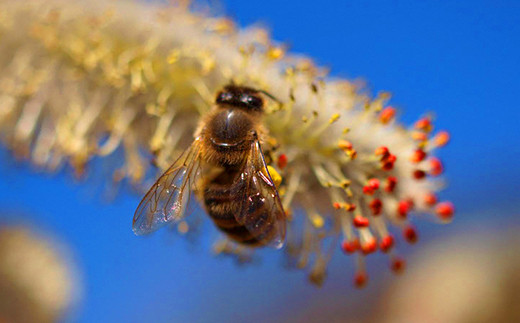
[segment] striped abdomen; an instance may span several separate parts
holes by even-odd
[[[266,244],[273,238],[274,228],[273,223],[266,221],[269,217],[268,211],[264,203],[264,199],[256,191],[254,196],[247,195],[247,190],[246,183],[240,179],[241,170],[234,168],[227,168],[219,175],[207,184],[204,190],[204,201],[207,212],[218,228],[234,241],[251,246],[258,246]],[[247,218],[250,224],[256,224],[255,233],[254,235],[245,226],[240,224],[236,220],[236,216],[241,212],[247,212]],[[248,197],[254,203],[249,203],[245,201]]]

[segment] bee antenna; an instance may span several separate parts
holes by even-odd
[[[274,101],[281,105],[282,103],[283,105],[283,103],[271,94],[268,92],[264,90],[259,90],[257,91],[264,94]]]

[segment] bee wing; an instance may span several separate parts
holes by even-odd
[[[242,187],[240,212],[235,215],[235,218],[238,223],[246,227],[250,234],[258,240],[263,242],[276,248],[281,248],[284,244],[286,229],[286,219],[282,204],[275,185],[268,171],[266,163],[258,139],[255,139],[252,145],[251,152],[249,157],[240,176],[241,180],[246,184]]]
[[[140,235],[148,234],[169,223],[176,221],[182,217],[188,204],[192,188],[196,182],[196,178],[200,173],[200,161],[199,157],[200,147],[200,140],[196,139],[192,145],[181,155],[173,165],[160,176],[144,197],[136,209],[133,220],[133,230],[135,234]]]

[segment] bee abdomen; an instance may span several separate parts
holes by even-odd
[[[240,189],[240,187],[235,188],[234,185],[220,185],[210,182],[204,191],[204,203],[208,213],[217,224],[223,227],[233,227],[237,225],[235,218],[235,214],[240,211],[240,204],[236,199],[235,189]]]
[[[240,243],[247,244],[258,244],[258,241],[245,226],[240,224],[236,221],[235,214],[237,212],[230,211],[226,211],[223,207],[217,206],[208,209],[208,213],[219,230],[225,233],[231,239]]]
[[[263,203],[258,200],[248,206],[248,219],[244,220],[251,225],[253,220],[258,226],[253,233],[245,226],[236,221],[238,213],[242,212],[243,202],[243,196],[234,192],[241,192],[243,184],[239,182],[229,186],[220,185],[210,182],[204,191],[204,201],[207,212],[219,229],[223,232],[231,239],[239,243],[254,246],[261,245],[268,241],[273,232],[273,224],[261,220],[268,217],[268,211]]]

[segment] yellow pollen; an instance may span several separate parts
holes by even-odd
[[[267,170],[276,187],[278,188],[280,185],[282,181],[282,178],[280,174],[271,166],[267,166]],[[268,174],[263,174],[266,175]]]
[[[267,57],[272,60],[277,60],[282,59],[285,53],[284,49],[281,47],[270,47],[267,52]]]
[[[334,114],[331,118],[330,117],[329,124],[331,124],[335,122],[340,118],[340,114],[336,114],[338,113]]]
[[[324,221],[323,217],[318,214],[313,214],[310,216],[310,220],[313,226],[318,229],[323,227],[324,225]]]

